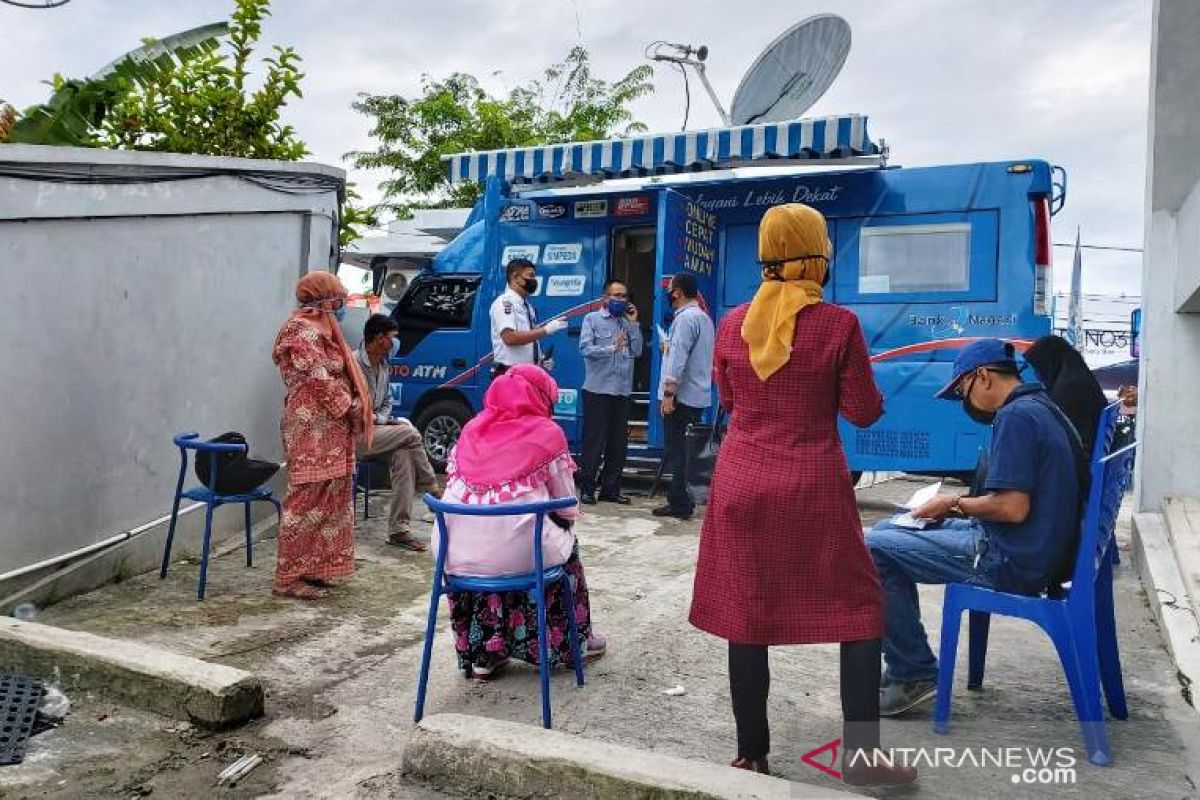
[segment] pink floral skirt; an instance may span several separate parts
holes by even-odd
[[[536,605],[531,595],[525,591],[489,594],[449,593],[448,598],[459,668],[465,670],[468,665],[489,668],[506,658],[513,658],[535,665],[539,663]],[[568,636],[568,624],[561,581],[547,587],[547,627],[549,663],[552,668],[574,666]],[[564,567],[573,592],[576,618],[582,640],[580,648],[586,650],[586,640],[591,631],[590,603],[586,582],[576,546]]]

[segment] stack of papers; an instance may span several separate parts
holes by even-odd
[[[934,498],[940,491],[942,487],[942,482],[937,483],[918,489],[904,504],[897,504],[898,508],[905,509],[905,513],[899,514],[892,518],[891,522],[894,526],[917,530],[922,530],[934,522],[932,520],[913,517],[912,511],[922,506]]]

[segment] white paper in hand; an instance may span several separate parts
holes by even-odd
[[[915,530],[922,530],[930,524],[931,520],[917,518],[913,516],[911,512],[905,512],[892,518],[891,523],[898,527]]]
[[[939,482],[917,490],[905,503],[896,505],[900,508],[906,509],[911,511],[921,507],[936,497],[942,487],[942,482]]]
[[[941,489],[943,483],[937,483],[918,489],[904,504],[898,504],[899,508],[906,509],[906,513],[900,514],[892,518],[891,522],[894,526],[915,530],[922,530],[931,524],[932,520],[924,519],[913,516],[912,511],[922,506],[937,496]]]

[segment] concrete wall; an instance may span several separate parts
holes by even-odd
[[[1159,0],[1155,3],[1149,116],[1146,237],[1143,282],[1143,349],[1140,381],[1139,438],[1142,442],[1137,490],[1139,510],[1158,511],[1165,497],[1200,497],[1200,339],[1200,279],[1200,159],[1196,155],[1196,142],[1200,140],[1200,39],[1200,4],[1190,0]]]
[[[233,429],[245,432],[255,455],[282,460],[278,426],[283,388],[269,354],[276,330],[293,305],[293,284],[308,269],[330,269],[340,170],[324,166],[186,156],[0,145],[0,266],[7,291],[0,320],[0,376],[0,573],[67,552],[152,520],[168,512],[180,462],[170,436],[188,428],[210,435]],[[13,172],[41,163],[49,173],[42,179],[12,177]],[[193,514],[178,547],[197,552]],[[141,568],[158,547],[143,547],[128,568]],[[234,512],[220,520],[223,528],[236,527],[240,518]],[[61,182],[89,173],[97,183]]]

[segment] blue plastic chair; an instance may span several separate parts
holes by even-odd
[[[464,505],[443,502],[426,493],[423,500],[436,515],[439,546],[433,578],[428,618],[416,700],[415,721],[419,723],[423,716],[427,682],[439,604],[441,596],[451,592],[494,593],[525,591],[532,593],[536,602],[543,728],[551,728],[549,665],[546,626],[546,586],[561,581],[567,611],[568,631],[577,685],[582,686],[585,682],[583,662],[570,579],[562,565],[544,569],[541,544],[545,516],[548,512],[575,506],[578,501],[573,497],[557,498],[542,502],[507,505]],[[445,518],[446,514],[464,516],[511,516],[536,515],[533,542],[534,572],[498,577],[472,577],[445,574],[444,566],[448,545]]]
[[[353,477],[353,494],[352,501],[356,499],[361,490],[363,497],[363,520],[369,519],[369,502],[371,486],[371,470],[372,462],[369,458],[362,460],[356,460]],[[360,478],[363,482],[360,486]]]
[[[1101,696],[1102,689],[1113,717],[1124,720],[1128,715],[1117,642],[1113,594],[1113,569],[1116,520],[1134,462],[1135,442],[1113,453],[1091,459],[1091,484],[1083,516],[1080,544],[1071,581],[1060,596],[1029,597],[960,583],[949,584],[946,589],[940,642],[938,686],[934,718],[934,732],[947,734],[961,614],[970,610],[968,689],[982,690],[990,614],[999,614],[1029,620],[1049,634],[1059,656],[1080,724],[1088,759],[1101,766],[1112,763]],[[1116,424],[1116,405],[1105,409],[1098,426],[1096,453],[1107,452]]]
[[[198,600],[204,600],[211,538],[212,520],[214,509],[227,504],[243,503],[245,508],[246,565],[253,566],[253,549],[251,527],[251,506],[253,502],[264,501],[273,504],[280,521],[282,516],[281,507],[269,489],[261,486],[245,494],[228,495],[218,494],[203,485],[184,491],[183,487],[188,465],[188,450],[196,451],[198,459],[201,453],[207,453],[210,460],[210,480],[213,485],[217,485],[219,453],[244,452],[248,449],[244,444],[216,443],[200,440],[196,431],[178,433],[172,440],[180,450],[181,464],[173,504],[171,518],[160,571],[160,579],[166,579],[181,500],[185,498],[206,504],[206,517],[201,550],[197,594]]]

